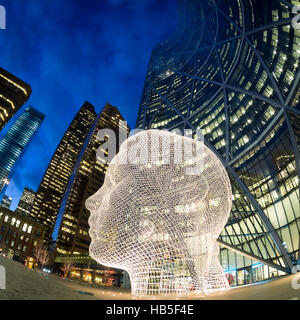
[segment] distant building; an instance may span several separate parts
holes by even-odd
[[[78,158],[59,209],[52,237],[56,242],[57,252],[61,254],[87,254],[89,251],[90,238],[88,233],[89,229],[88,220],[90,213],[85,207],[85,203],[86,199],[98,191],[104,182],[105,174],[108,164],[106,159],[96,158],[96,152],[103,142],[100,142],[97,138],[97,134],[100,129],[110,129],[115,132],[117,140],[117,153],[119,142],[119,129],[122,133],[122,136],[126,139],[129,133],[129,127],[119,121],[125,121],[117,108],[107,103],[104,107],[102,111],[95,120],[89,134],[86,139]]]
[[[45,228],[44,226],[38,223],[31,218],[26,216],[19,213],[14,212],[4,207],[0,207],[0,252],[4,253],[7,256],[13,257],[15,259],[25,263],[25,259],[34,258],[34,250],[38,242],[43,241],[44,238]]]
[[[30,215],[31,210],[35,199],[36,193],[32,189],[25,187],[22,195],[19,202],[17,207],[16,212],[25,214],[26,215]]]
[[[7,123],[20,108],[29,98],[31,93],[31,88],[30,86],[7,71],[1,68],[0,69],[0,132]]]
[[[50,162],[38,189],[30,215],[37,221],[43,223],[47,228],[47,239],[50,239],[57,216],[59,208],[69,180],[72,173],[80,151],[87,135],[90,130],[92,124],[96,117],[96,113],[93,106],[87,102],[80,108],[80,109],[72,121],[56,150]]]
[[[11,204],[12,202],[12,198],[7,196],[8,195],[4,195],[2,199],[0,204],[2,207],[6,207],[6,208],[10,209]]]
[[[25,151],[42,122],[45,116],[41,113],[32,107],[28,107],[20,116],[14,123],[1,140],[0,143],[0,198],[4,194],[10,178],[13,172],[13,169],[16,163],[24,153]]]

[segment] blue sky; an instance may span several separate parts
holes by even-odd
[[[46,115],[44,122],[22,159],[17,165],[6,194],[14,198],[12,208],[15,208],[25,186],[37,189],[55,149],[76,112],[86,100],[93,104],[99,113],[106,101],[117,106],[131,127],[134,127],[151,50],[159,42],[168,38],[176,28],[176,0],[16,0],[0,0],[0,4],[5,6],[7,14],[7,30],[0,30],[0,66],[19,77],[31,85],[33,91],[29,100],[18,113],[22,112],[26,106],[32,105]],[[11,125],[11,121],[2,133]]]

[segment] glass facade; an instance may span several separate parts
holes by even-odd
[[[86,138],[77,160],[59,209],[52,237],[56,242],[56,249],[59,254],[88,254],[90,242],[88,219],[90,214],[85,205],[85,200],[98,191],[101,187],[104,181],[105,174],[108,166],[108,161],[104,158],[97,158],[96,153],[102,143],[97,138],[98,131],[102,129],[112,129],[115,133],[118,147],[119,144],[119,125],[126,138],[130,129],[119,121],[125,121],[117,108],[107,103],[94,121],[89,133]]]
[[[30,86],[7,71],[1,68],[0,69],[0,130],[4,129],[3,128],[12,117],[19,109],[29,98],[31,93],[31,88]]]
[[[62,198],[64,194],[80,151],[93,122],[96,118],[96,114],[93,106],[87,102],[80,108],[80,109],[74,118],[58,146],[50,162],[39,187],[34,201],[30,215],[37,221],[44,224],[47,228],[46,234],[46,238],[49,239],[52,233]]]
[[[22,155],[25,151],[32,138],[37,131],[42,122],[44,118],[44,115],[32,107],[28,107],[15,122],[5,135],[0,142],[0,196],[2,197],[4,194],[10,178],[13,172],[13,168],[18,160]]]
[[[298,1],[274,0],[178,0],[178,29],[169,39],[157,45],[152,52],[136,124],[136,128],[153,129],[182,129],[202,130],[206,145],[214,151],[225,166],[230,177],[233,191],[233,205],[230,217],[219,239],[221,246],[220,260],[224,270],[236,285],[262,280],[291,272],[294,264],[300,263],[299,256],[300,209],[299,200],[300,154],[300,86],[299,81],[300,31],[292,28],[293,6],[300,5]]]

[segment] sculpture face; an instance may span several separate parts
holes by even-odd
[[[132,136],[123,143],[118,154],[112,161],[108,169],[103,186],[97,193],[87,200],[86,205],[91,213],[89,221],[91,239],[90,254],[95,260],[104,265],[123,269],[129,272],[131,278],[133,294],[155,294],[210,290],[216,287],[227,287],[227,282],[217,259],[218,251],[216,241],[228,218],[231,207],[231,189],[229,180],[225,170],[221,163],[213,153],[203,145],[201,155],[203,162],[199,162],[202,167],[198,174],[187,174],[187,168],[198,164],[191,164],[191,159],[184,158],[185,163],[178,161],[184,153],[184,147],[189,146],[195,149],[202,142],[163,131],[149,130]],[[134,149],[141,141],[152,149],[147,153],[137,152],[142,159],[141,163],[119,163],[127,157],[131,157]],[[169,141],[167,150],[163,141]]]

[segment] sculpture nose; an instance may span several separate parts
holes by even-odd
[[[96,209],[97,207],[95,199],[93,199],[93,195],[92,197],[88,198],[85,203],[86,208],[91,212],[89,213],[93,213]]]

